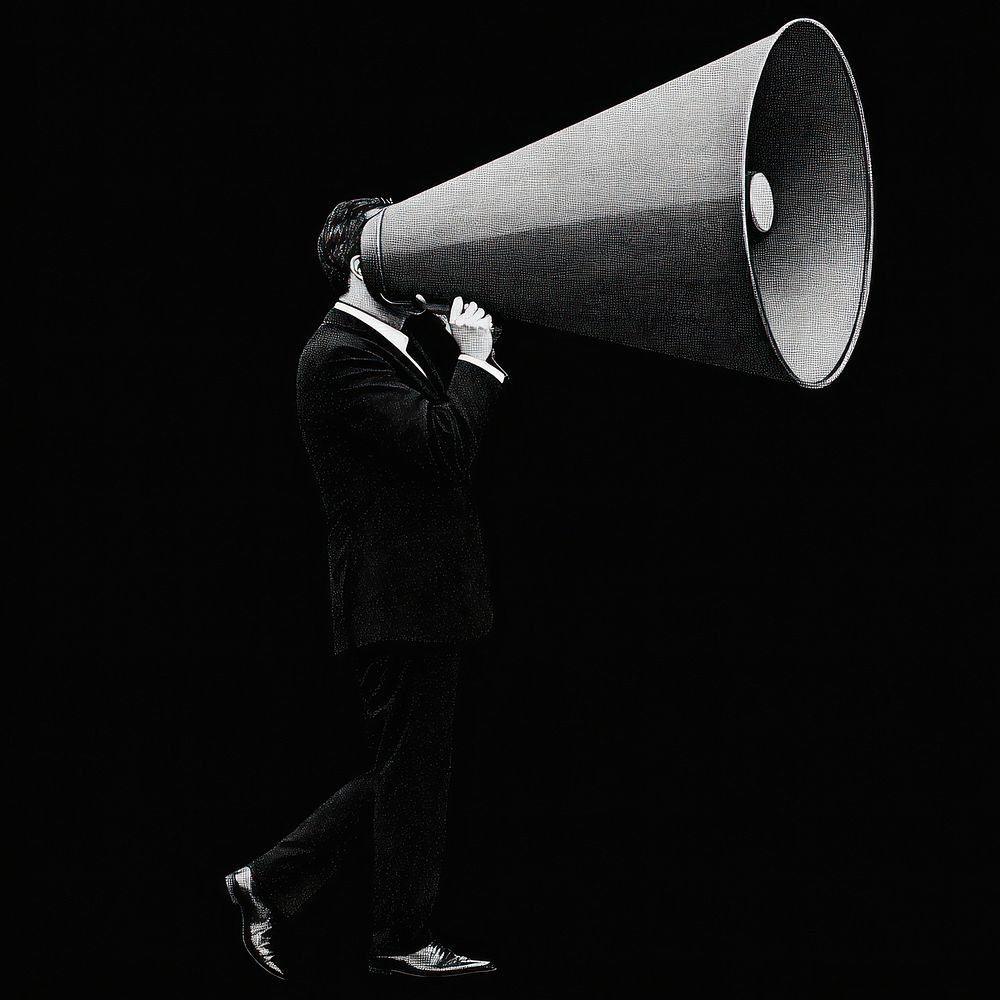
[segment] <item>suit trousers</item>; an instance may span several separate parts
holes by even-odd
[[[350,651],[342,657],[353,662],[361,696],[372,768],[348,781],[275,846],[250,864],[254,882],[265,902],[280,913],[290,915],[339,870],[356,842],[367,836],[373,837],[372,954],[406,954],[427,945],[433,937],[428,925],[437,895],[444,855],[447,802],[450,781],[454,706],[461,656],[460,644],[381,642]]]

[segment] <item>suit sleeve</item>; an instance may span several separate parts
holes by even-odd
[[[362,348],[341,345],[333,348],[319,367],[322,407],[333,427],[338,427],[364,444],[452,480],[464,479],[471,470],[491,407],[501,391],[501,382],[475,365],[456,365],[448,389],[446,402],[438,403],[403,381],[385,359]]]
[[[497,365],[491,362],[480,359],[470,355],[463,354],[459,354],[458,359],[476,365],[489,373],[495,378],[502,383],[507,377],[507,373]]]

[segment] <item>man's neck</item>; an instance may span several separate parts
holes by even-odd
[[[364,285],[357,287],[353,281],[351,287],[341,295],[338,301],[344,303],[362,311],[378,319],[397,330],[401,330],[407,314],[395,310],[373,297]]]

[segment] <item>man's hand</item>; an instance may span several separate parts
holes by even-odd
[[[453,301],[449,317],[438,316],[441,321],[457,343],[462,353],[484,361],[488,359],[493,348],[492,317],[473,301],[465,305],[461,297],[456,297]]]

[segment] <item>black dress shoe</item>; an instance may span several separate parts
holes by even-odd
[[[369,972],[385,974],[398,973],[413,976],[430,978],[496,971],[495,967],[490,961],[483,959],[473,959],[458,954],[440,943],[433,941],[422,949],[405,955],[376,955],[369,958]]]
[[[233,903],[240,909],[242,918],[242,938],[247,951],[256,964],[270,974],[282,980],[287,978],[278,963],[272,941],[273,923],[272,912],[254,892],[251,870],[245,867],[226,876],[226,884]]]

